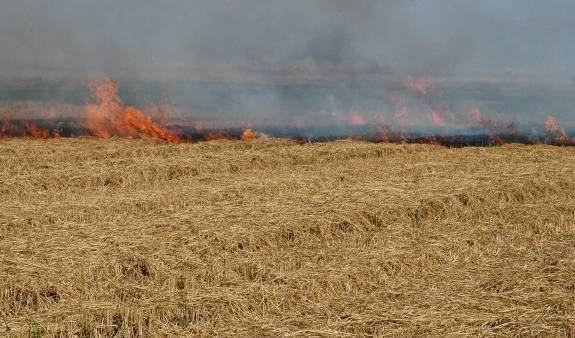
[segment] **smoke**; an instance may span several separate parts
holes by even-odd
[[[575,64],[575,45],[571,41],[575,31],[574,2],[567,0],[538,1],[534,0],[472,1],[440,0],[431,1],[369,0],[244,0],[240,1],[220,0],[122,0],[54,0],[49,2],[32,0],[4,0],[0,5],[0,43],[2,50],[0,69],[4,77],[49,76],[81,77],[103,72],[116,73],[126,78],[164,76],[170,78],[189,76],[208,67],[258,70],[257,68],[299,65],[329,69],[375,67],[398,73],[447,73],[468,68],[502,71],[510,68],[541,71],[572,68]]]
[[[38,79],[85,81],[107,74],[126,83],[164,81],[160,89],[175,104],[189,107],[198,112],[266,117],[332,113],[397,109],[383,95],[384,88],[373,88],[373,78],[415,76],[419,75],[456,78],[529,74],[537,78],[557,78],[571,86],[560,91],[517,88],[510,94],[509,88],[498,85],[478,93],[468,89],[446,89],[444,97],[457,97],[452,109],[467,109],[478,103],[486,112],[509,113],[514,119],[553,112],[568,118],[573,103],[571,79],[574,75],[575,57],[575,2],[568,0],[493,0],[471,1],[449,0],[170,0],[3,0],[0,4],[0,80]],[[123,85],[121,89],[129,104],[141,103],[153,87]]]

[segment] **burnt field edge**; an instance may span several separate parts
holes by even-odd
[[[575,146],[575,128],[566,130],[569,140],[558,140],[553,134],[546,131],[544,125],[527,125],[517,130],[511,132],[503,129],[499,132],[477,127],[465,128],[447,128],[431,127],[397,131],[387,126],[365,125],[358,126],[345,124],[303,127],[296,127],[288,125],[267,125],[242,127],[206,128],[198,129],[185,122],[166,125],[172,130],[179,134],[184,142],[197,142],[221,139],[241,140],[243,132],[247,129],[251,129],[257,132],[258,138],[281,138],[290,139],[302,143],[319,143],[347,139],[376,143],[431,144],[457,148],[466,147],[484,147],[495,146],[508,143],[513,143],[530,145],[535,144],[545,144],[559,146]],[[8,119],[0,120],[0,138],[63,138],[86,137],[94,136],[85,125],[85,120],[76,118],[42,119]],[[41,136],[31,135],[29,129],[30,124],[36,126],[38,130],[45,131]],[[145,139],[145,135],[140,136]]]

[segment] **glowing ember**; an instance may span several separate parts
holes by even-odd
[[[86,126],[94,136],[105,138],[109,138],[115,136],[133,138],[140,137],[156,139],[174,143],[178,143],[182,142],[181,137],[176,133],[158,124],[138,109],[131,107],[125,107],[118,95],[118,84],[110,79],[105,79],[98,83],[91,83],[90,86],[91,93],[97,104],[93,104],[87,105],[86,110],[88,118]]]

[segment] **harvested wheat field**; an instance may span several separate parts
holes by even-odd
[[[169,145],[147,141],[76,139],[34,140],[1,140],[0,146],[0,335],[16,337],[61,336],[65,337],[250,336],[564,336],[575,336],[575,147],[506,145],[500,147],[451,149],[430,145],[393,145],[342,141],[302,145],[287,141],[219,141],[191,144]]]

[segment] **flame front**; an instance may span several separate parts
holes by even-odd
[[[131,138],[142,137],[161,140],[173,143],[182,143],[181,137],[175,132],[154,122],[151,118],[136,108],[124,106],[118,94],[118,84],[111,79],[107,78],[99,82],[89,84],[92,96],[96,103],[86,105],[86,112],[88,119],[85,127],[95,136],[103,138],[110,138],[114,136]]]
[[[334,94],[326,96],[330,109],[320,113],[324,119],[307,119],[303,114],[288,120],[286,127],[296,139],[313,139],[317,128],[321,131],[333,124],[340,130],[353,125],[347,132],[365,132],[364,136],[355,136],[350,139],[366,139],[384,142],[417,142],[450,144],[451,135],[458,140],[484,143],[481,137],[488,136],[491,144],[501,144],[507,142],[546,143],[562,145],[575,145],[572,126],[549,115],[530,130],[519,128],[518,121],[507,121],[500,113],[496,114],[488,106],[484,109],[465,104],[466,115],[461,113],[460,108],[445,101],[443,88],[431,77],[408,77],[395,80],[389,90],[384,91],[383,96],[389,104],[378,107],[370,103],[365,105],[367,109],[358,103],[359,108],[340,102]],[[123,138],[142,138],[174,143],[222,139],[265,140],[274,135],[273,129],[278,127],[272,124],[268,128],[255,122],[240,120],[223,123],[216,118],[212,120],[199,117],[179,107],[172,107],[169,99],[162,99],[162,103],[144,111],[125,105],[120,97],[118,84],[109,78],[89,84],[90,95],[88,103],[84,106],[47,107],[30,105],[26,102],[16,102],[12,105],[0,104],[0,138],[20,137],[45,138],[92,136],[107,139],[114,137]],[[280,137],[291,137],[282,131]],[[243,131],[237,126],[246,126]],[[176,126],[172,129],[168,128],[170,124]],[[347,137],[343,134],[335,137]],[[471,132],[469,137],[464,133]]]

